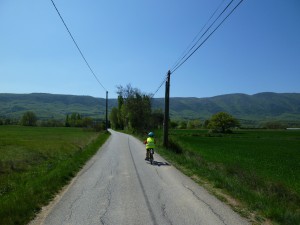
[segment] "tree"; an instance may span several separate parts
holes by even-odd
[[[83,127],[83,117],[78,113],[72,113],[70,117],[67,113],[66,117],[65,126],[68,127]]]
[[[149,127],[151,115],[151,104],[149,96],[142,94],[138,91],[137,91],[132,94],[128,96],[125,102],[124,107],[123,113],[125,124],[129,129],[132,129],[139,132]]]
[[[209,120],[208,119],[204,121],[203,126],[204,128],[208,128],[209,124]]]
[[[188,121],[187,125],[187,129],[197,129],[201,128],[201,121],[198,119],[194,119],[196,120],[192,120]]]
[[[81,119],[82,123],[81,122],[82,126],[82,127],[89,128],[93,127],[93,119],[89,117],[86,117]]]
[[[220,112],[218,113],[213,115],[210,120],[208,126],[213,132],[222,133],[228,133],[232,132],[231,129],[232,128],[241,126],[238,120],[236,119],[231,115],[225,112]]]
[[[114,107],[113,107],[111,111],[110,116],[109,115],[110,119],[111,125],[113,129],[117,129],[121,128],[118,120],[118,108]]]
[[[142,93],[138,88],[134,88],[129,84],[125,87],[121,86],[116,87],[118,88],[117,92],[118,96],[118,108],[112,110],[110,116],[112,124],[117,128],[123,129],[126,128],[132,130],[136,132],[141,132],[150,127],[151,119],[151,98],[147,95]],[[117,114],[118,121],[116,121],[116,116]]]
[[[161,109],[154,110],[151,115],[151,119],[150,124],[151,128],[154,128],[159,129],[163,126],[164,116],[164,115]]]
[[[70,122],[69,115],[67,114],[65,122],[65,126],[68,127],[70,127],[70,123],[69,120]]]
[[[173,129],[177,128],[179,126],[177,121],[172,121],[171,119],[170,124],[170,128]]]
[[[124,106],[124,100],[122,95],[119,95],[118,98],[118,104],[117,115],[116,128],[124,129],[124,122],[123,115],[122,111],[125,111],[123,110]],[[120,92],[119,94],[121,94]]]
[[[70,117],[68,113],[66,116],[65,125],[67,127],[84,127],[89,128],[93,127],[93,119],[89,117],[84,117],[78,113],[72,113]]]
[[[36,126],[37,122],[37,118],[34,112],[29,111],[25,113],[24,113],[22,118],[21,121],[21,125],[26,126]]]
[[[187,127],[187,122],[185,121],[180,121],[178,128],[181,129],[186,129]]]

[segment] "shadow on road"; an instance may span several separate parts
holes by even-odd
[[[172,165],[167,162],[163,162],[153,161],[153,166],[170,166]],[[149,160],[147,163],[150,164]]]

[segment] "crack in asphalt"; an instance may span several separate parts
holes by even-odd
[[[157,168],[155,168],[157,174],[160,179],[165,183],[163,178],[162,177],[159,173]]]
[[[107,203],[105,207],[104,212],[100,217],[100,221],[102,225],[108,224],[109,223],[104,220],[107,220],[106,215],[109,209],[111,203],[112,193],[111,185],[111,181],[109,181],[109,182],[106,189],[106,193],[107,197],[106,200],[107,198]]]
[[[197,195],[192,189],[187,186],[183,184],[184,187],[191,192],[192,192],[192,193],[197,199],[203,203],[211,210],[214,215],[218,217],[223,224],[228,225],[222,217],[216,212],[215,211],[212,207]]]
[[[82,189],[80,194],[74,199],[74,202],[73,200],[69,207],[70,213],[66,215],[65,219],[65,223],[66,222],[70,221],[73,215],[73,211],[75,210],[77,201],[79,200],[84,193],[85,191],[85,189]]]
[[[164,203],[161,204],[161,209],[162,215],[165,219],[166,222],[171,225],[173,224],[168,215],[166,211],[166,204]],[[161,195],[163,191],[163,189],[161,188],[158,194],[158,201],[160,202],[162,201],[161,196]]]
[[[173,225],[172,221],[170,220],[167,214],[166,209],[166,205],[164,204],[162,204],[161,207],[162,214],[166,221],[167,222],[169,223],[167,224]]]

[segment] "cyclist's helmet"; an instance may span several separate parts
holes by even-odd
[[[150,137],[154,137],[154,133],[153,132],[149,132],[148,135]]]

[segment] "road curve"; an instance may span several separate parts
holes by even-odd
[[[225,204],[218,200],[190,179],[171,166],[167,164],[165,160],[155,153],[154,157],[157,164],[152,166],[144,160],[145,156],[145,147],[140,141],[131,136],[113,131],[111,131],[111,136],[98,153],[89,161],[63,194],[50,206],[46,207],[40,216],[29,224],[62,225],[117,225],[121,224],[128,225],[185,225],[226,225],[251,224],[234,212]]]

